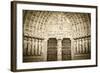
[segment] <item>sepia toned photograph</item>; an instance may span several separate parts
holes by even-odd
[[[61,69],[77,68],[88,67],[96,67],[97,65],[97,32],[97,6],[81,5],[64,4],[56,3],[52,3],[32,2],[28,2],[12,1],[11,4],[11,71],[15,72],[24,71],[31,71],[42,70]]]
[[[76,60],[91,59],[91,15],[90,13],[86,13],[64,12],[44,11],[25,10],[24,10],[23,11],[23,62],[32,62],[49,61],[59,61]]]

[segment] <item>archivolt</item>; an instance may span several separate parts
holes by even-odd
[[[52,12],[48,11],[24,11],[24,16],[23,14],[24,18],[23,22],[24,24],[24,35],[32,36],[37,37],[45,38],[47,35],[47,37],[49,36],[48,33],[53,32],[56,34],[55,35],[55,36],[59,34],[55,33],[56,28],[60,33],[60,29],[59,26],[62,27],[61,33],[62,32],[67,35],[63,35],[66,37],[68,36],[74,38],[82,37],[90,35],[91,32],[89,31],[91,30],[90,27],[91,27],[90,23],[90,21],[91,23],[90,18],[88,13],[79,13],[63,12],[56,12],[50,11]],[[54,30],[53,31],[53,26],[55,29],[55,30]]]

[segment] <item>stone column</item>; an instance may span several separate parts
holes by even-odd
[[[43,57],[44,61],[47,61],[47,43],[48,39],[44,39],[42,42],[42,49]]]
[[[57,39],[57,60],[60,61],[62,60],[62,39]]]
[[[28,42],[28,55],[31,55],[31,39],[29,37]]]
[[[44,40],[40,40],[40,52],[41,56],[43,53],[42,48],[43,50],[43,42],[42,41]]]
[[[73,60],[74,59],[74,55],[76,50],[75,47],[76,46],[75,43],[77,43],[73,40],[75,39],[71,39],[71,59]]]
[[[83,49],[82,47],[82,53],[86,52],[85,51],[84,41],[84,37],[82,40]]]
[[[34,45],[34,39],[32,39],[32,55],[34,55],[34,47],[35,43]]]
[[[86,38],[86,45],[87,49],[86,47],[86,52],[87,54],[89,50],[88,45],[88,38]]]
[[[35,55],[37,55],[37,42],[38,42],[36,38],[35,40]]]
[[[89,53],[91,50],[91,39],[90,36],[88,42],[89,40]]]
[[[37,55],[39,55],[39,39],[37,39]]]
[[[74,50],[75,50],[74,52],[76,55],[77,51],[77,42],[78,41],[74,40]]]
[[[34,55],[36,54],[36,39],[34,39],[34,47],[33,45],[34,48],[33,50],[34,52],[33,56]]]
[[[39,45],[38,50],[40,56],[41,54],[41,40],[38,40],[38,45],[39,43],[38,47]]]
[[[76,40],[77,44],[77,50],[76,52],[78,55],[79,51],[79,43],[78,39]]]
[[[24,45],[23,51],[24,55],[28,55],[26,54],[27,52],[27,38],[24,37],[24,41],[23,45]]]
[[[82,47],[81,44],[82,46],[82,41],[83,40],[79,39],[79,53],[82,53]]]
[[[87,46],[88,42],[87,44],[87,38],[85,38],[85,53],[89,52],[88,51],[88,44]]]

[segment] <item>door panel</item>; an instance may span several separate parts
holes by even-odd
[[[48,45],[47,52],[47,61],[57,61],[57,42],[56,38],[49,38],[48,43],[47,47]]]
[[[64,38],[62,41],[62,60],[71,60],[71,40],[68,38]]]

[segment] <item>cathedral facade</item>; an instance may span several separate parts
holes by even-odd
[[[23,10],[23,62],[32,62],[55,61],[61,61],[74,60],[78,60],[91,59],[91,15],[88,13],[79,13],[71,12],[47,11],[37,11],[27,10]]]

